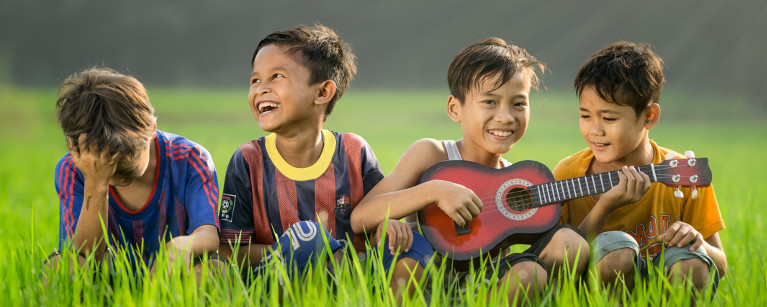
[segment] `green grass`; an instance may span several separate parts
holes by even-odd
[[[0,257],[0,299],[4,305],[74,305],[187,306],[223,303],[250,305],[276,304],[279,300],[278,291],[268,291],[267,283],[274,283],[277,275],[245,285],[231,272],[195,282],[178,266],[153,278],[122,278],[110,287],[99,279],[84,273],[71,276],[63,269],[52,274],[50,287],[42,286],[43,259],[57,247],[59,206],[53,183],[53,167],[66,150],[54,113],[55,89],[40,89],[0,87]],[[708,157],[720,207],[727,229],[719,232],[728,258],[729,270],[712,299],[698,302],[702,305],[746,306],[767,304],[767,265],[760,260],[767,252],[764,236],[767,193],[763,187],[767,185],[767,164],[759,159],[767,147],[767,125],[764,114],[753,114],[744,103],[725,97],[703,97],[681,93],[664,93],[661,122],[651,131],[651,137],[661,145],[680,151],[694,150],[699,157]],[[457,139],[461,130],[445,115],[446,91],[373,91],[351,90],[338,104],[325,127],[335,130],[360,134],[370,143],[386,173],[392,169],[402,153],[412,142],[420,138]],[[246,105],[246,90],[150,89],[150,95],[158,117],[158,128],[183,135],[205,146],[213,155],[221,184],[229,157],[239,144],[263,135]],[[568,92],[543,92],[533,94],[531,123],[526,135],[505,157],[509,161],[538,160],[551,168],[562,158],[584,147],[578,128],[577,98]],[[344,262],[337,277],[311,273],[301,282],[292,283],[283,288],[283,304],[290,305],[390,305],[394,299],[386,290],[388,279],[378,270],[370,270],[374,260]],[[557,287],[547,288],[537,302],[544,305],[573,305],[608,306],[684,305],[690,300],[690,290],[670,284],[662,277],[641,284],[631,295],[613,295],[598,287],[576,287],[570,278]],[[506,297],[494,287],[481,286],[478,295],[467,295],[459,304],[470,306],[492,305]],[[436,289],[430,299],[432,305],[448,304],[448,294]],[[418,293],[407,302],[418,305],[426,304],[424,297]],[[451,283],[432,273],[432,284]]]

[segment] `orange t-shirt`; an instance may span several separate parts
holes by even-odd
[[[676,188],[667,186],[658,182],[653,182],[650,189],[640,201],[622,207],[614,211],[606,222],[602,231],[623,231],[634,237],[639,246],[641,256],[645,257],[648,253],[651,258],[660,253],[662,244],[657,237],[666,231],[670,225],[677,221],[681,221],[691,225],[702,234],[704,239],[725,228],[715,196],[713,186],[703,187],[697,187],[698,195],[697,199],[692,199],[691,194],[692,188],[686,187],[681,188],[684,198],[675,198],[673,194]],[[556,180],[561,180],[584,176],[594,157],[592,150],[587,148],[560,161],[554,169],[553,174]],[[597,202],[590,196],[563,202],[560,222],[578,226]],[[653,164],[662,163],[667,153],[673,151],[659,146],[654,142],[650,141],[654,151]],[[677,154],[678,159],[686,157]]]

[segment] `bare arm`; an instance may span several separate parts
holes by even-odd
[[[351,222],[353,230],[358,233],[365,231],[372,232],[387,216],[391,219],[399,219],[410,215],[430,204],[435,203],[461,226],[479,213],[483,204],[472,191],[458,184],[446,181],[436,180],[418,184],[421,175],[431,166],[445,159],[444,149],[438,141],[431,139],[423,139],[416,142],[405,152],[393,171],[376,185],[354,209],[351,216]]]
[[[651,183],[649,178],[646,174],[639,172],[634,168],[624,166],[619,173],[619,184],[608,191],[601,196],[592,210],[587,215],[578,227],[583,232],[589,237],[593,237],[599,234],[602,230],[606,222],[614,210],[626,205],[640,200],[648,191]]]
[[[705,239],[705,243],[703,245],[709,257],[711,257],[717,267],[719,274],[720,279],[725,276],[727,269],[727,261],[725,252],[724,252],[720,238],[717,232]]]
[[[219,245],[218,229],[213,225],[201,225],[193,231],[190,235],[174,237],[168,244],[173,247],[179,250],[185,250],[189,252],[191,257],[197,257],[209,252],[216,251]]]
[[[104,229],[108,223],[108,200],[109,182],[115,171],[119,157],[110,157],[95,148],[84,148],[86,134],[81,134],[79,138],[80,148],[72,148],[73,142],[68,142],[72,161],[85,177],[83,203],[72,242],[75,248],[86,254],[95,253],[95,259],[100,261],[103,257],[106,246]],[[105,227],[102,228],[102,222]]]
[[[256,266],[262,259],[264,254],[270,246],[265,244],[244,244],[239,246],[236,259],[237,263],[243,265],[241,266],[251,268]],[[228,242],[221,242],[219,246],[219,253],[226,259],[232,260],[232,256],[233,252],[232,248]]]

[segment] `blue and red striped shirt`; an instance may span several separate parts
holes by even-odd
[[[354,238],[354,247],[364,251],[364,237],[353,233],[350,223],[351,212],[369,190],[383,178],[383,173],[374,154],[363,138],[355,134],[323,130],[324,146],[319,159],[314,165],[306,168],[296,168],[288,164],[276,149],[274,134],[245,143],[233,155],[227,167],[219,217],[221,221],[220,239],[222,243],[259,244],[271,245],[291,224],[301,221],[317,221],[327,228],[333,237],[339,239]]]
[[[155,176],[155,187],[143,207],[136,211],[131,211],[124,207],[110,185],[109,191],[108,228],[111,243],[131,250],[131,259],[140,246],[141,256],[145,262],[157,252],[160,246],[173,237],[190,234],[200,225],[211,225],[220,226],[217,216],[217,208],[219,191],[216,172],[211,156],[205,148],[183,137],[158,130],[155,139],[158,165]],[[55,174],[55,185],[60,201],[60,222],[59,249],[74,235],[83,201],[84,185],[84,178],[73,162],[68,152],[56,165]]]

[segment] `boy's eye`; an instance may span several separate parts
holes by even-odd
[[[483,101],[482,102],[482,103],[487,104],[495,104],[495,101],[491,100],[485,100]]]
[[[580,118],[585,119],[590,119],[590,116],[585,114],[581,114],[580,117]]]
[[[604,119],[603,117],[603,120],[608,121],[614,121],[617,119],[615,118],[609,118],[605,117]]]
[[[273,76],[273,78],[284,77],[284,75],[280,73],[275,73]]]
[[[259,83],[260,81],[260,79],[253,78],[255,79],[251,79],[251,84]]]

